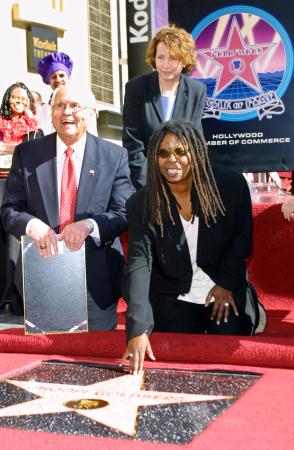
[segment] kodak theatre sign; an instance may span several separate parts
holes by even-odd
[[[150,1],[146,0],[127,0],[127,33],[128,59],[129,77],[130,79],[136,76],[150,71],[149,67],[145,61],[147,46],[152,34],[152,22]]]

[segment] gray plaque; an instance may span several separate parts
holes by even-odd
[[[85,248],[84,243],[79,251],[71,252],[69,251],[63,241],[59,241],[59,254],[46,258],[40,256],[36,247],[32,240],[26,236],[22,236],[23,279],[25,330],[25,334],[66,333],[88,331],[87,308],[86,272],[85,263]]]

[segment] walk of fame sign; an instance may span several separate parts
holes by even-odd
[[[293,142],[294,138],[293,118],[294,92],[293,85],[294,79],[293,36],[294,30],[290,2],[286,0],[265,0],[245,3],[241,0],[237,0],[231,4],[222,0],[211,2],[198,2],[196,9],[194,0],[179,1],[169,0],[169,21],[180,24],[193,36],[197,55],[197,65],[192,69],[190,76],[205,84],[207,97],[202,117],[203,132],[207,143],[210,162],[221,164],[240,172],[265,172],[294,170]]]
[[[0,383],[0,427],[78,435],[128,439],[166,443],[185,444],[190,441],[237,400],[259,378],[258,374],[226,372],[203,372],[178,370],[146,369],[142,374],[132,375],[114,366],[79,363],[67,363],[60,361],[46,361],[2,379]]]

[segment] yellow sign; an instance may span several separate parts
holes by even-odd
[[[56,52],[57,50],[57,45],[55,41],[50,41],[49,43],[48,39],[44,40],[42,40],[38,37],[34,36],[33,39],[33,45],[34,49],[41,49],[48,50],[52,52]]]
[[[30,72],[36,73],[39,60],[41,59],[50,53],[58,51],[57,38],[57,32],[47,27],[42,27],[33,25],[27,28],[27,34],[28,68]]]

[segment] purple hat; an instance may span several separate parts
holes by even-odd
[[[54,52],[56,53],[51,53],[47,55],[39,61],[37,68],[38,72],[42,77],[44,84],[50,84],[51,75],[57,71],[64,71],[69,77],[72,71],[73,63],[69,56],[67,54],[60,52]]]

